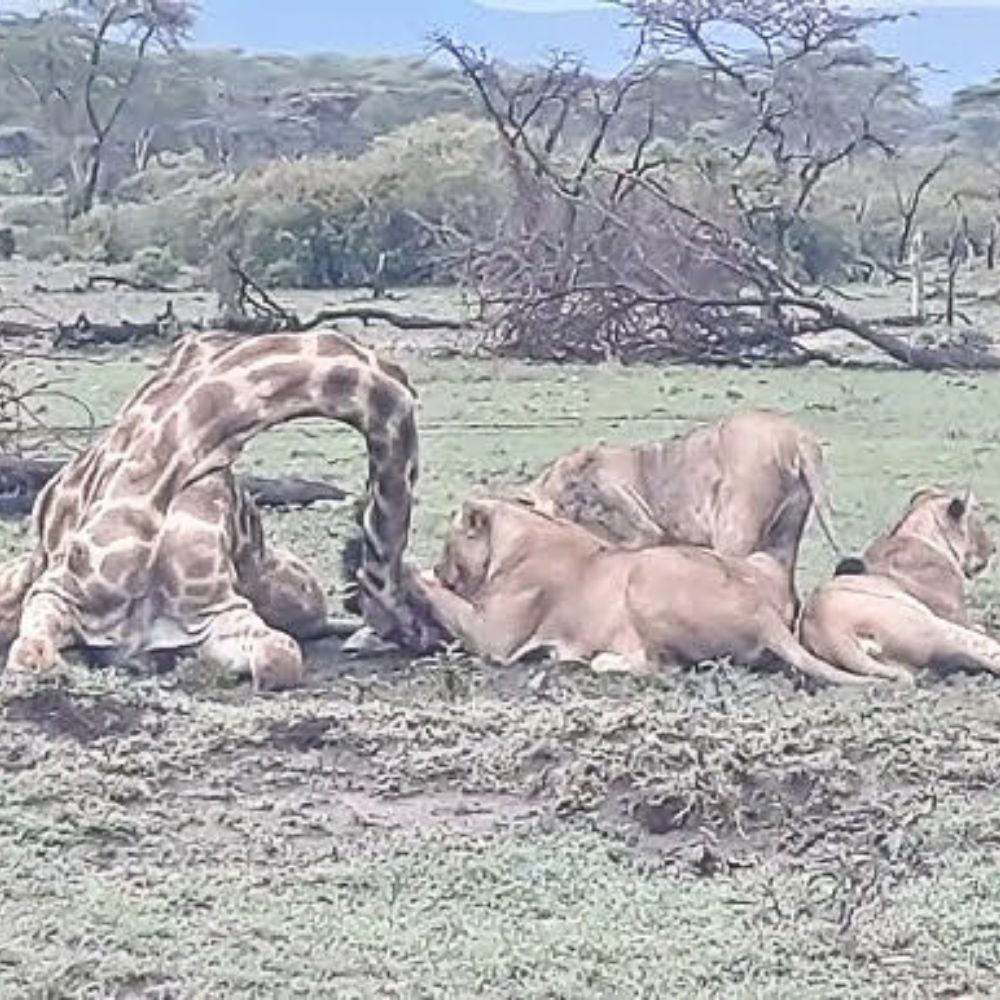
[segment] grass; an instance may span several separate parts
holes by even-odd
[[[990,677],[928,678],[916,691],[804,692],[785,679],[723,664],[646,683],[533,664],[501,672],[460,656],[421,662],[346,662],[318,645],[307,690],[270,698],[223,686],[192,662],[171,676],[149,677],[73,665],[26,696],[7,698],[0,753],[0,997],[335,997],[339,998],[950,997],[993,995],[998,969],[1000,702]],[[913,488],[932,481],[972,487],[986,500],[1000,495],[997,429],[1000,380],[897,372],[747,371],[527,365],[435,359],[409,345],[401,352],[420,393],[423,464],[413,546],[417,561],[429,561],[451,510],[470,492],[524,480],[552,456],[594,438],[628,441],[664,436],[742,406],[767,405],[795,414],[825,441],[841,540],[856,549],[895,516]],[[363,470],[361,443],[350,433],[310,421],[255,441],[243,464],[261,470],[328,475],[357,489]],[[57,363],[66,383],[104,422],[150,364],[150,356],[105,356],[98,366],[67,357]],[[310,558],[334,593],[344,508],[267,515],[267,530]],[[810,529],[800,581],[804,590],[828,572],[834,556]],[[991,619],[998,592],[994,571],[975,590],[976,615]],[[53,398],[51,416],[78,424],[79,410]],[[0,542],[10,552],[25,541],[8,526]]]

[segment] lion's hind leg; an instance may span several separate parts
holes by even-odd
[[[763,648],[803,674],[828,683],[849,686],[858,686],[870,684],[873,679],[873,675],[843,669],[844,663],[837,664],[818,657],[798,641],[785,625],[776,611],[772,610],[765,622],[761,638]]]
[[[952,665],[984,670],[996,674],[1000,674],[1000,643],[986,633],[941,619],[936,640],[933,645],[935,664]]]
[[[915,681],[913,672],[900,661],[894,661],[875,638],[859,635],[851,631],[828,638],[827,646],[823,650],[831,661],[854,674],[880,678],[912,685]]]

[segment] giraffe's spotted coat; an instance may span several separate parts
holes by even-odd
[[[267,428],[302,416],[322,416],[351,425],[367,439],[370,477],[364,524],[364,560],[359,576],[362,610],[376,632],[418,648],[431,641],[430,627],[407,590],[402,556],[408,540],[413,488],[418,472],[415,396],[401,369],[332,332],[238,338],[214,333],[186,337],[122,408],[111,428],[45,487],[34,508],[35,551],[0,568],[0,643],[11,642],[8,670],[45,669],[60,649],[75,642],[129,652],[199,646],[204,657],[251,673],[260,686],[287,686],[301,679],[301,653],[286,633],[303,636],[317,629],[327,614],[322,590],[303,563],[290,553],[267,547],[253,502],[238,490],[229,468],[248,439]]]

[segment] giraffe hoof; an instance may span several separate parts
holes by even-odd
[[[48,671],[54,666],[58,655],[55,645],[48,639],[34,637],[16,639],[9,650],[6,667],[6,675],[18,674],[23,675],[39,674]]]
[[[255,692],[288,690],[299,686],[303,683],[305,670],[301,652],[297,644],[287,636],[282,636],[280,641],[276,641],[264,649],[259,661],[252,666],[252,685]]]
[[[398,646],[383,639],[369,626],[362,626],[341,645],[340,652],[362,655],[374,655],[398,651]]]

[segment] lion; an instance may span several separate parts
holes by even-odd
[[[587,446],[557,460],[518,495],[542,512],[576,522],[606,541],[628,549],[678,543],[711,548],[726,556],[744,557],[758,551],[771,555],[785,571],[794,595],[794,575],[802,535],[812,506],[831,546],[840,554],[833,532],[821,447],[816,439],[787,416],[765,410],[747,410],[666,441],[633,447]]]
[[[414,578],[441,624],[475,654],[507,664],[543,649],[564,660],[595,660],[595,664],[647,674],[658,661],[691,664],[726,656],[751,664],[770,654],[812,678],[832,683],[854,684],[868,680],[830,666],[803,649],[790,630],[794,602],[784,568],[766,552],[739,558],[689,546],[660,546],[638,550],[618,549],[578,525],[557,519],[514,501],[493,498],[466,502],[451,524],[440,560],[432,572]]]
[[[996,548],[973,495],[957,496],[938,488],[924,488],[914,493],[903,516],[891,530],[870,544],[861,559],[842,560],[833,578],[820,586],[806,602],[799,625],[801,640],[811,652],[845,670],[864,675],[913,683],[914,671],[929,667],[973,667],[1000,673],[1000,643],[970,625],[966,604],[965,582],[985,570]]]

